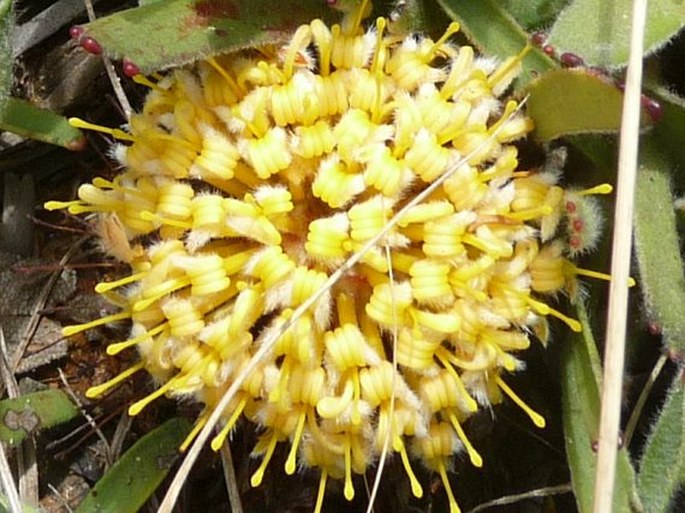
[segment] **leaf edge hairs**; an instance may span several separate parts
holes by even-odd
[[[327,478],[343,479],[346,499],[355,497],[352,474],[364,474],[387,445],[400,457],[416,497],[424,492],[411,467],[411,455],[441,476],[453,513],[459,511],[448,476],[453,455],[464,450],[475,467],[483,463],[461,425],[480,408],[489,408],[507,395],[541,428],[546,422],[507,385],[501,374],[524,368],[514,353],[528,348],[531,334],[547,344],[549,315],[578,332],[581,325],[543,301],[560,293],[577,294],[577,275],[608,279],[606,275],[578,268],[570,259],[595,246],[599,225],[581,240],[582,212],[597,212],[592,195],[610,193],[610,185],[572,192],[559,185],[560,171],[518,170],[517,148],[511,144],[534,128],[516,101],[499,99],[518,71],[526,50],[502,63],[476,55],[470,46],[458,47],[448,40],[460,27],[453,22],[440,39],[393,34],[382,16],[365,32],[363,22],[372,9],[366,0],[346,11],[340,24],[328,28],[320,19],[299,27],[284,48],[267,47],[209,59],[164,75],[134,78],[151,88],[142,112],[133,116],[126,130],[110,129],[72,118],[73,125],[110,134],[120,141],[112,152],[125,169],[112,180],[97,178],[79,188],[78,201],[46,203],[45,208],[95,216],[106,251],[131,265],[132,273],[116,281],[99,283],[94,289],[122,309],[118,314],[63,329],[66,336],[114,321],[132,319],[131,339],[108,346],[110,356],[135,346],[141,360],[110,381],[89,388],[88,397],[99,397],[140,370],[147,370],[160,386],[128,409],[134,416],[161,394],[194,398],[206,406],[182,449],[187,448],[225,392],[267,337],[276,336],[276,345],[243,384],[223,416],[223,426],[210,445],[217,451],[242,415],[263,431],[252,453],[264,456],[250,483],[258,487],[278,443],[291,444],[284,471],[291,475],[299,465],[322,470],[315,511],[321,511]],[[318,292],[334,272],[391,223],[391,229],[299,319],[291,318],[296,308]],[[410,199],[429,191],[425,202],[413,206]]]

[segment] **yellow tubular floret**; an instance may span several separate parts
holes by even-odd
[[[355,498],[354,474],[363,474],[387,455],[399,457],[415,497],[423,495],[411,456],[439,475],[453,513],[459,512],[449,478],[450,463],[464,449],[474,467],[484,462],[469,438],[469,416],[506,399],[516,403],[539,428],[546,422],[503,380],[504,373],[520,371],[533,334],[544,344],[550,339],[550,327],[580,331],[581,323],[565,314],[564,296],[576,297],[580,278],[610,280],[611,276],[576,266],[574,258],[598,245],[602,216],[594,195],[611,193],[608,183],[585,189],[566,189],[558,169],[520,170],[515,142],[534,128],[521,103],[502,98],[529,48],[498,64],[453,40],[460,26],[453,22],[439,39],[398,33],[400,25],[383,18],[364,24],[373,9],[369,0],[340,0],[334,4],[344,13],[340,24],[329,27],[319,19],[296,28],[289,42],[237,50],[171,71],[134,79],[150,88],[144,105],[124,129],[110,129],[72,118],[69,123],[119,140],[112,152],[123,168],[112,179],[99,177],[79,188],[77,200],[47,202],[45,208],[92,215],[103,249],[131,269],[95,285],[95,290],[121,310],[109,316],[62,329],[65,337],[115,322],[131,323],[131,333],[106,346],[108,355],[135,348],[141,359],[116,376],[87,390],[88,398],[103,395],[144,368],[159,386],[128,408],[134,416],[161,395],[194,398],[205,406],[181,449],[188,448],[231,387],[238,391],[226,401],[211,448],[218,451],[241,418],[255,425],[260,435],[253,453],[262,457],[250,481],[259,487],[280,442],[286,444],[285,473],[309,466],[321,471],[314,513],[321,513],[328,479],[340,480],[345,498]]]

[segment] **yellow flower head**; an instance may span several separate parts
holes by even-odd
[[[354,497],[352,473],[362,474],[376,463],[385,446],[400,456],[416,496],[423,493],[410,465],[410,454],[441,475],[454,512],[458,510],[446,475],[454,454],[465,450],[474,466],[483,463],[461,426],[475,412],[510,396],[541,428],[545,422],[508,387],[503,376],[522,367],[515,354],[529,346],[532,332],[546,342],[547,317],[555,316],[577,332],[579,324],[546,304],[543,295],[572,289],[576,274],[584,273],[570,263],[567,235],[556,230],[565,218],[565,192],[554,175],[517,170],[517,148],[509,143],[525,136],[534,127],[515,101],[503,103],[500,97],[518,71],[521,56],[498,65],[448,41],[459,25],[454,23],[437,42],[426,37],[386,35],[386,20],[380,17],[368,32],[360,24],[368,9],[366,1],[331,29],[318,19],[298,28],[288,46],[246,51],[207,60],[157,79],[140,114],[133,115],[127,131],[107,130],[128,144],[116,150],[126,168],[112,182],[99,178],[79,189],[79,201],[46,204],[75,213],[97,213],[118,242],[115,255],[128,261],[133,272],[116,282],[100,283],[95,289],[123,305],[120,314],[64,329],[67,335],[115,320],[132,319],[131,339],[108,346],[110,355],[136,346],[141,361],[111,381],[89,389],[89,397],[98,396],[139,370],[145,369],[160,382],[158,390],[129,407],[133,416],[160,395],[192,396],[206,405],[196,431],[266,339],[276,336],[276,343],[245,381],[223,416],[223,429],[211,445],[218,448],[241,415],[262,428],[254,453],[264,455],[251,483],[258,486],[278,443],[290,444],[285,471],[293,474],[298,464],[321,469],[319,511],[327,478],[343,479],[345,497]],[[302,315],[292,316],[299,307],[311,303]]]

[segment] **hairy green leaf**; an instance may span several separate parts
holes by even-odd
[[[542,28],[553,20],[562,8],[568,4],[570,0],[496,0],[506,10],[524,27],[529,30]]]
[[[66,422],[79,414],[79,410],[63,391],[55,389],[32,393],[12,399],[7,399],[0,401],[0,440],[12,446],[18,445],[26,436],[36,433],[42,429],[47,428]]]
[[[518,54],[528,45],[528,35],[496,0],[481,0],[477,1],[463,0],[437,0],[449,16],[460,23],[464,32],[475,45],[484,53],[504,59]],[[523,72],[517,83],[517,88],[526,84],[541,73],[555,67],[554,61],[544,54],[540,49],[533,46],[523,60]]]
[[[600,411],[599,377],[601,372],[599,358],[585,308],[582,304],[577,306],[577,315],[583,326],[583,331],[572,336],[563,347],[562,382],[562,407],[566,449],[574,492],[580,513],[588,513],[592,511],[592,507],[596,466],[596,454],[592,449],[593,442],[597,440]],[[634,473],[626,449],[621,449],[618,454],[616,472],[616,482],[614,496],[613,513],[632,513],[636,495]]]
[[[179,457],[179,446],[190,431],[191,425],[185,418],[175,418],[166,422],[137,441],[105,474],[95,485],[79,506],[75,513],[136,513],[154,492]]]
[[[322,0],[280,1],[260,0],[168,0],[164,2],[147,2],[143,6],[116,13],[85,25],[86,33],[97,41],[109,55],[118,58],[126,58],[133,62],[145,73],[183,64],[225,52],[287,41],[298,26],[315,18],[334,15]]]
[[[557,69],[547,73],[531,83],[528,89],[529,95],[526,113],[534,120],[536,125],[534,136],[541,140],[551,140],[562,136],[589,133],[615,133],[620,129],[623,96],[622,92],[611,82],[603,77],[583,69]]]
[[[663,110],[663,117],[653,125],[653,141],[660,146],[663,154],[667,155],[669,160],[681,169],[685,169],[685,133],[685,100],[669,91],[664,87],[658,87],[651,90],[648,94],[659,102]],[[682,172],[673,177],[680,189],[685,187],[685,176]]]
[[[635,211],[635,242],[636,256],[640,277],[639,281],[647,308],[654,321],[661,327],[667,345],[681,352],[685,349],[685,278],[676,225],[673,197],[668,162],[650,145],[643,148],[636,186]]]
[[[654,426],[647,442],[641,462],[641,468],[638,478],[638,491],[645,508],[645,513],[667,513],[669,509],[669,503],[682,482],[682,474],[685,470],[685,389],[682,379],[682,372],[676,378],[668,398]]]
[[[583,58],[588,65],[607,67],[620,67],[627,64],[629,53],[629,45],[633,0],[576,0],[560,14],[550,32],[548,42],[556,48],[558,52],[571,52]],[[685,4],[680,0],[650,0],[648,7],[648,17],[645,29],[645,53],[652,53],[663,45],[685,25]]]
[[[85,137],[81,131],[71,126],[65,118],[51,111],[39,108],[26,101],[15,98],[8,98],[4,106],[0,110],[0,129],[16,133],[25,137],[64,147],[71,150],[82,150],[86,143]]]
[[[410,33],[421,32],[428,32],[440,24],[440,18],[446,16],[434,2],[426,2],[423,0],[400,0],[394,2],[388,16],[391,21],[389,25],[388,30],[392,33],[398,34],[403,37]]]

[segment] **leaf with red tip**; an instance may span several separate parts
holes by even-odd
[[[148,2],[143,6],[120,12],[85,25],[86,36],[99,43],[107,54],[117,58],[126,58],[135,64],[145,73],[188,63],[201,58],[244,48],[286,42],[299,25],[324,16],[340,17],[319,0],[286,1],[258,0],[170,0],[163,2]]]
[[[26,101],[15,98],[8,98],[5,104],[0,110],[0,129],[16,133],[22,136],[60,146],[76,151],[84,149],[86,142],[84,135],[81,131],[71,126],[65,118],[51,111],[39,108]]]

